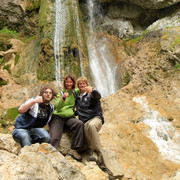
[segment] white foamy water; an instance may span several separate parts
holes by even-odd
[[[105,37],[99,38],[97,39],[94,35],[94,29],[96,25],[95,14],[98,14],[99,17],[102,17],[101,10],[100,12],[100,8],[97,4],[96,5],[94,0],[87,0],[89,16],[90,18],[89,22],[89,26],[90,38],[88,38],[87,42],[88,48],[89,60],[91,72],[95,85],[96,89],[98,89],[103,97],[107,96],[113,93],[117,90],[117,85],[115,76],[116,72],[116,66],[112,58],[113,56],[106,45],[106,41],[108,41]]]
[[[148,106],[148,102],[146,101],[146,97],[136,97],[132,100],[142,105],[142,107],[145,111],[146,112],[146,116],[143,120],[142,122],[148,125],[149,125],[150,129],[149,130],[149,138],[151,138],[153,142],[157,145],[158,148],[160,153],[166,158],[172,161],[174,161],[180,163],[180,135],[170,122],[166,119],[160,116],[159,112],[153,109]]]
[[[64,71],[65,66],[64,65],[64,53],[63,49],[66,48],[68,39],[66,39],[66,35],[65,33],[66,29],[71,17],[71,15],[73,15],[73,22],[75,23],[75,27],[73,27],[73,23],[71,28],[75,28],[76,32],[76,35],[78,40],[77,44],[79,48],[79,52],[78,50],[80,61],[80,66],[81,74],[84,75],[83,66],[82,54],[81,50],[83,47],[82,30],[80,26],[80,22],[79,15],[77,0],[72,0],[67,3],[67,1],[61,0],[56,0],[55,3],[55,22],[54,41],[54,45],[55,65],[55,75],[57,84],[60,86],[64,76],[65,75],[63,69]],[[69,9],[70,6],[73,10],[72,14],[70,15],[70,7]]]
[[[60,85],[62,76],[64,76],[61,73],[61,68],[64,68],[62,63],[61,62],[62,55],[60,54],[62,47],[63,49],[63,45],[65,42],[65,33],[66,21],[65,17],[69,14],[66,13],[69,11],[65,10],[65,7],[62,2],[64,0],[56,0],[55,5],[55,23],[54,40],[54,46],[55,64],[55,73],[56,81],[60,87]]]

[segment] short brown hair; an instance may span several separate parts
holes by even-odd
[[[79,82],[82,81],[84,81],[88,86],[88,79],[86,77],[82,76],[78,78],[77,81],[77,85],[79,88]]]
[[[76,77],[74,75],[70,74],[69,74],[65,76],[64,79],[64,83],[63,83],[65,90],[66,88],[65,82],[69,77],[73,82],[72,90],[73,89],[75,89],[76,81]]]
[[[49,85],[45,85],[41,88],[40,92],[40,96],[43,96],[43,93],[48,89],[50,89],[52,92],[52,96],[51,100],[55,98],[57,94],[53,88],[51,88],[53,87]]]

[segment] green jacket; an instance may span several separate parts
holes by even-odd
[[[63,103],[61,92],[57,94],[57,98],[55,100],[54,110],[53,114],[56,115],[57,115],[64,118],[70,118],[75,116],[74,112],[75,102],[75,98],[73,94],[72,90],[68,90],[69,95],[65,100]],[[79,92],[79,89],[75,89],[74,92],[75,90],[76,96]],[[63,89],[64,94],[65,93],[65,89]]]

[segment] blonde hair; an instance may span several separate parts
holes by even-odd
[[[77,87],[79,87],[79,82],[82,81],[84,81],[87,85],[88,83],[88,79],[86,77],[82,76],[78,78],[77,81]]]

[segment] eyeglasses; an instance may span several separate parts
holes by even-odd
[[[52,95],[52,92],[45,91],[45,92],[43,93]]]

